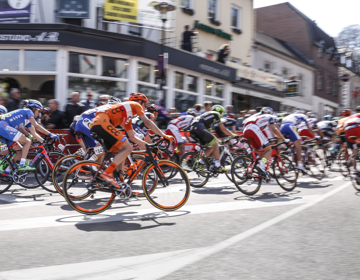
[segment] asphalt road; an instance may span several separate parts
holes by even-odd
[[[360,259],[359,240],[360,194],[352,187],[351,182],[345,179],[337,172],[327,172],[327,177],[321,181],[305,176],[299,178],[297,187],[291,192],[284,192],[274,181],[263,185],[257,195],[248,197],[239,192],[224,176],[212,180],[203,188],[193,189],[188,203],[178,211],[165,213],[154,208],[145,198],[133,199],[127,205],[118,200],[107,212],[94,216],[84,216],[71,209],[59,194],[52,195],[41,189],[27,190],[15,185],[5,194],[0,195],[0,279],[197,279],[360,279],[360,270],[358,266]]]

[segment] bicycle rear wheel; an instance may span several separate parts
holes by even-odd
[[[231,171],[233,182],[239,191],[246,195],[253,195],[257,193],[260,189],[262,181],[262,179],[259,173],[255,168],[251,171],[253,172],[252,176],[249,171],[249,166],[253,163],[252,159],[246,156],[238,156],[233,162],[231,167]]]
[[[313,177],[317,179],[318,180],[322,180],[325,176],[325,163],[322,158],[318,155],[316,151],[312,151],[308,153],[307,164],[307,166],[311,173]]]
[[[171,161],[165,160],[159,160],[156,168],[154,164],[152,164],[145,170],[143,180],[143,190],[146,197],[153,206],[161,210],[166,211],[173,211],[178,209],[182,207],[187,201],[190,195],[190,183],[188,178],[186,174],[182,168],[177,164]],[[146,187],[146,180],[149,175],[154,169],[159,178],[159,183],[155,190],[151,195],[148,191]],[[167,170],[168,168],[172,168],[177,170],[177,175],[172,178],[166,178],[163,173],[163,170]]]
[[[276,180],[280,187],[284,189],[286,191],[291,191],[296,187],[298,175],[297,169],[295,167],[292,161],[286,157],[285,156],[281,156],[281,161],[277,156],[274,160],[273,165],[273,173]]]
[[[63,193],[67,202],[72,208],[80,213],[90,215],[98,214],[108,209],[113,203],[115,198],[114,189],[106,183],[97,178],[94,178],[96,172],[100,167],[100,163],[93,161],[80,161],[71,166],[66,173],[63,180]]]
[[[226,177],[233,183],[234,183],[232,177],[231,172],[231,168],[235,155],[232,154],[233,159],[229,154],[224,154],[224,155],[221,159],[221,164],[224,168],[228,170],[229,171],[225,172]]]
[[[339,166],[341,174],[346,178],[347,177],[350,175],[350,163],[348,163],[350,158],[348,151],[346,148],[342,148],[339,152],[339,153],[337,157],[337,162]]]
[[[0,161],[4,167],[9,167],[10,169],[10,170],[9,174],[4,173],[6,172],[0,173],[0,194],[1,194],[7,191],[13,184],[13,180],[11,175],[8,175],[13,173],[13,167],[9,160],[7,159],[2,159],[4,160],[0,160]]]
[[[42,188],[52,193],[57,193],[57,190],[55,186],[51,183],[52,181],[51,175],[52,175],[53,168],[43,157],[43,160],[42,158],[37,166],[37,172],[39,179]],[[48,155],[50,160],[53,165],[54,166],[59,160],[65,156],[63,153],[55,152],[49,152]]]
[[[191,171],[186,171],[191,186],[197,188],[203,187],[208,181],[210,177],[210,173],[208,172],[209,168],[209,165],[206,159],[197,152],[187,152],[189,153],[185,153],[180,159],[180,161],[182,168],[186,163],[190,170]],[[203,164],[200,163],[200,160],[202,160]]]

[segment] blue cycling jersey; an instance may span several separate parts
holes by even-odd
[[[299,124],[302,122],[308,123],[307,122],[307,116],[303,114],[295,113],[293,114],[291,114],[283,118],[282,123],[283,124],[291,124],[295,126],[301,125]]]
[[[30,119],[34,117],[34,113],[29,109],[20,109],[8,113],[1,116],[1,121],[6,121],[9,125],[11,127],[18,129],[26,126],[27,127],[31,127]]]

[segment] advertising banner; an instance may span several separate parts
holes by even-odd
[[[0,0],[0,23],[29,23],[30,21],[31,7],[31,0]]]
[[[104,11],[103,18],[106,20],[125,21],[135,23],[139,22],[138,21],[138,0],[106,0],[105,4],[104,5]]]
[[[58,10],[57,17],[64,18],[89,18],[89,0],[59,0],[58,5]]]

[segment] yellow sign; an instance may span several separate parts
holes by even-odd
[[[138,0],[106,0],[105,4],[104,5],[104,11],[103,18],[109,20],[124,21],[136,23],[137,21],[137,15],[138,13],[137,8],[138,4]]]

